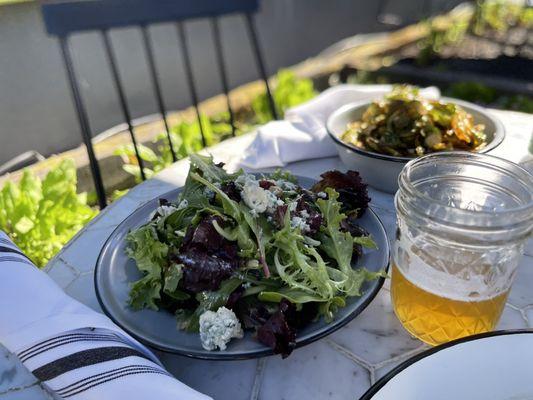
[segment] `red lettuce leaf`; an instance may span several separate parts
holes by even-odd
[[[369,198],[366,184],[364,184],[358,172],[354,171],[349,171],[345,173],[335,170],[326,172],[321,175],[322,179],[313,186],[312,190],[316,193],[325,191],[326,188],[332,188],[339,193],[339,200],[343,205],[342,212],[356,210],[359,218],[366,210],[371,199]]]
[[[272,315],[262,326],[257,329],[257,338],[260,342],[273,349],[275,354],[281,354],[283,358],[288,357],[294,349],[296,344],[296,330],[294,326],[296,319],[296,310],[295,305],[284,299],[280,303],[279,310]]]
[[[183,264],[183,276],[180,282],[180,287],[190,292],[195,293],[206,290],[212,291],[218,289],[222,281],[230,277],[239,266],[238,248],[236,243],[228,241],[219,234],[213,226],[215,220],[220,226],[224,226],[224,222],[219,216],[207,216],[196,226],[189,227],[186,233],[183,243],[175,260],[178,263]]]

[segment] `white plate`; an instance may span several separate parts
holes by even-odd
[[[533,330],[512,330],[510,331],[500,331],[468,337],[433,348],[410,359],[393,370],[374,385],[359,400],[533,400]]]

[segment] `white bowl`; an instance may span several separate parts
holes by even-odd
[[[334,141],[338,150],[340,158],[347,167],[359,171],[365,182],[376,189],[390,193],[395,193],[398,188],[398,176],[404,165],[414,158],[392,156],[365,150],[344,142],[340,138],[346,130],[349,123],[361,119],[363,113],[372,102],[357,102],[343,106],[330,115],[326,124],[327,131]],[[470,103],[450,98],[442,97],[441,100],[445,102],[452,102],[459,105],[472,115],[475,123],[485,125],[485,132],[487,136],[487,145],[478,152],[486,153],[494,149],[503,141],[505,134],[503,124],[494,116],[481,107]]]

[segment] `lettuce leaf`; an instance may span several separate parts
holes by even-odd
[[[354,243],[370,249],[378,249],[378,247],[376,243],[370,235],[368,236],[364,236],[354,237],[353,240]]]
[[[367,208],[370,201],[368,194],[367,185],[362,180],[358,172],[354,171],[348,171],[345,173],[335,170],[331,170],[320,175],[322,179],[315,184],[312,189],[315,193],[326,191],[327,188],[334,189],[338,194],[338,200],[341,204],[341,209],[346,212],[350,211],[356,213],[358,217],[362,216]]]
[[[291,288],[301,290],[310,294],[316,295],[325,300],[334,296],[335,289],[328,275],[326,264],[316,250],[306,244],[304,236],[297,230],[291,228],[289,213],[285,213],[284,227],[273,234],[274,241],[273,248],[275,249],[273,258],[276,271],[281,279]]]
[[[334,189],[328,188],[325,190],[328,195],[328,199],[318,199],[316,202],[324,218],[325,226],[321,228],[321,232],[318,239],[321,243],[320,248],[330,257],[337,261],[340,270],[348,275],[352,270],[351,263],[353,244],[353,239],[350,233],[341,231],[341,222],[346,218],[345,214],[341,213],[341,203],[337,201],[339,195]]]
[[[353,238],[349,232],[341,230],[341,222],[346,218],[345,214],[341,213],[342,204],[338,201],[339,195],[334,189],[326,188],[328,199],[318,199],[317,204],[323,214],[325,221],[325,226],[322,227],[319,235],[320,249],[337,262],[339,272],[329,267],[328,271],[331,278],[335,280],[335,286],[342,292],[349,296],[361,296],[361,288],[365,281],[373,279],[382,276],[382,273],[372,273],[363,268],[352,269],[351,262],[354,242],[372,248],[377,248],[376,244],[369,236]]]
[[[163,289],[167,294],[171,294],[176,290],[181,279],[183,275],[183,270],[182,272],[183,264],[172,264],[164,271],[164,285]]]
[[[148,274],[141,279],[133,283],[132,283],[129,295],[129,305],[135,310],[140,310],[148,307],[154,310],[158,310],[158,306],[155,301],[160,299],[161,283],[160,279],[150,274]]]
[[[127,237],[128,246],[126,252],[129,257],[135,260],[138,269],[144,273],[144,277],[133,284],[130,292],[129,303],[131,307],[138,310],[147,307],[156,310],[158,309],[157,300],[161,299],[162,279],[162,269],[167,267],[167,257],[169,246],[159,240],[153,224],[149,224],[129,233]]]
[[[62,161],[59,165],[50,171],[42,181],[36,177],[30,170],[25,170],[18,185],[8,181],[0,192],[0,229],[4,230],[26,255],[39,267],[43,267],[74,235],[78,231],[94,217],[98,212],[87,205],[86,194],[77,194],[77,180],[74,160],[68,159]]]
[[[240,170],[233,174],[230,174],[224,170],[221,166],[215,164],[212,156],[204,156],[197,154],[191,154],[190,157],[191,166],[191,170],[197,173],[201,172],[202,176],[211,182],[215,182],[220,183],[233,180],[244,172]]]

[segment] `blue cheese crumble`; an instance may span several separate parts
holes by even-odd
[[[187,207],[188,207],[188,202],[185,198],[176,206],[178,207],[171,205],[162,205],[160,206],[154,211],[150,214],[150,219],[152,219],[156,214],[163,218],[168,216],[172,214],[176,211],[181,210]]]
[[[169,215],[178,210],[179,209],[173,206],[161,205],[163,206],[160,206],[154,211],[150,214],[150,219],[151,219],[157,214],[161,217],[165,217]]]
[[[247,175],[243,182],[244,183],[242,187],[241,196],[245,204],[253,211],[252,215],[259,213],[263,213],[266,211],[272,211],[278,205],[278,199],[276,195],[270,191],[264,189],[259,186],[259,182],[251,175]]]
[[[288,203],[288,209],[290,212],[294,212],[296,210],[297,206],[297,202],[295,201]]]
[[[291,219],[291,227],[294,229],[299,229],[303,233],[310,231],[310,227],[305,218],[299,217],[294,215]]]
[[[280,187],[284,190],[289,191],[296,191],[296,190],[298,186],[295,184],[291,182],[284,180],[278,180],[277,182],[276,180],[276,185]]]
[[[207,311],[201,314],[199,321],[200,329],[200,336],[203,348],[209,351],[216,350],[216,349],[225,350],[229,341],[233,338],[243,338],[243,331],[241,325],[234,312],[224,307],[220,307],[216,312],[211,311]]]

